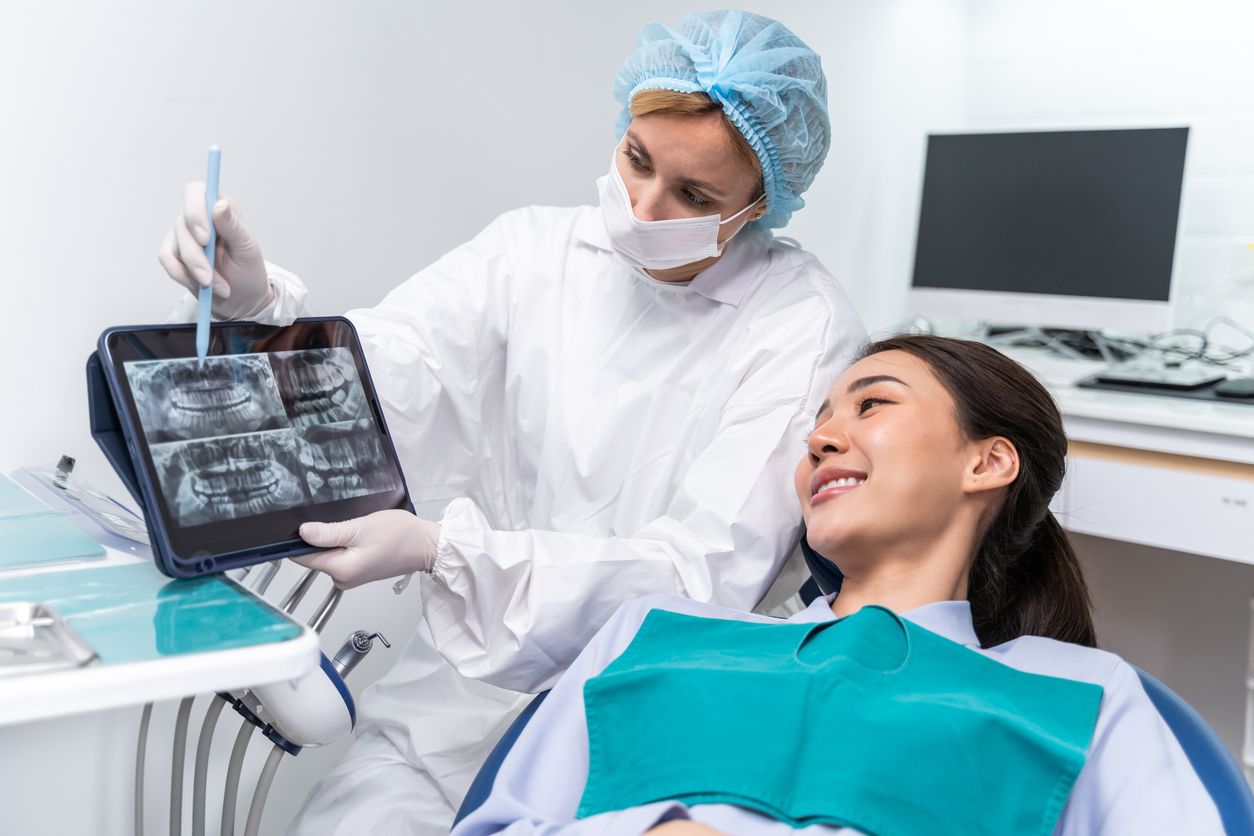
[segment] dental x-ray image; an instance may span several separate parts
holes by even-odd
[[[202,368],[196,359],[127,362],[125,368],[162,491],[179,524],[185,527],[277,511],[312,502],[334,501],[399,489],[400,481],[387,456],[350,349],[334,348],[209,357]]]
[[[352,354],[347,348],[331,348],[272,353],[271,357],[282,400],[293,425],[298,428],[353,420],[370,417],[369,407],[358,375]]]
[[[173,513],[182,527],[265,513],[305,504],[309,498],[299,474],[303,469],[298,454],[299,441],[292,429],[269,432],[230,436],[206,440],[177,442],[155,445],[150,448],[162,490]]]
[[[301,439],[299,458],[304,468],[306,485],[313,501],[329,501],[393,490],[400,486],[385,454],[380,437],[370,419],[306,427],[297,431]]]
[[[146,437],[150,444],[284,428],[290,426],[269,362],[263,355],[236,355],[207,358],[202,369],[197,359],[187,359],[129,362],[125,367]]]

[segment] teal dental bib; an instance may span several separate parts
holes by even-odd
[[[853,827],[869,834],[1051,834],[1086,758],[1102,695],[1101,686],[1018,671],[920,627],[880,607],[868,607],[847,618],[823,623],[757,623],[700,618],[659,610],[650,611],[629,647],[599,675],[586,682],[584,691],[589,744],[588,779],[578,812],[579,818],[670,799],[690,805],[731,803],[798,827],[819,824]]]

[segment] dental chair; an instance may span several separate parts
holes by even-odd
[[[1182,699],[1154,677],[1134,666],[1149,698],[1177,739],[1203,784],[1212,797],[1228,834],[1254,834],[1254,796],[1241,770],[1213,731],[1196,711]]]
[[[1182,699],[1154,677],[1138,668],[1137,672],[1148,696],[1173,733],[1215,803],[1227,833],[1236,836],[1254,835],[1254,796],[1240,768],[1203,718]],[[485,761],[470,788],[454,820],[455,825],[484,803],[490,793],[496,775],[508,752],[547,695],[546,691],[536,696],[510,726]],[[813,575],[798,592],[807,607],[816,597],[839,590],[841,576],[832,564],[811,551],[803,538],[802,550]]]

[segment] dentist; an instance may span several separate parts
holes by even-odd
[[[424,618],[399,661],[362,699],[359,737],[343,762],[311,793],[294,833],[445,833],[477,767],[531,692],[550,686],[622,602],[646,593],[668,593],[746,611],[757,606],[800,534],[790,476],[827,384],[838,375],[865,334],[842,289],[811,254],[770,231],[785,226],[827,155],[830,131],[824,78],[818,56],[779,22],[746,12],[720,11],[687,15],[674,27],[646,25],[613,85],[622,109],[608,174],[599,180],[599,206],[523,208],[500,216],[474,238],[399,285],[375,307],[348,313],[361,338],[414,502],[449,500],[438,523],[393,510],[343,522],[302,526],[301,537],[330,550],[297,561],[330,574],[341,588],[420,571]],[[171,277],[191,291],[212,283],[215,316],[284,324],[305,311],[306,288],[297,277],[267,262],[228,198],[213,206],[219,244],[212,270],[202,251],[208,231],[202,184],[191,184],[159,259]],[[175,316],[191,322],[196,298],[186,294]]]

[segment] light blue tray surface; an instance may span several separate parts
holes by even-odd
[[[99,664],[108,665],[145,661],[178,655],[255,646],[294,639],[302,633],[301,627],[233,582],[218,576],[189,580],[170,580],[149,563],[66,570],[6,578],[0,573],[0,603],[24,601],[48,605],[61,615],[98,654]]]
[[[96,560],[105,558],[105,549],[63,514],[48,507],[6,476],[0,475],[0,569],[30,566],[69,561]]]
[[[24,516],[44,512],[50,512],[49,508],[6,476],[0,475],[0,519],[18,516]]]

